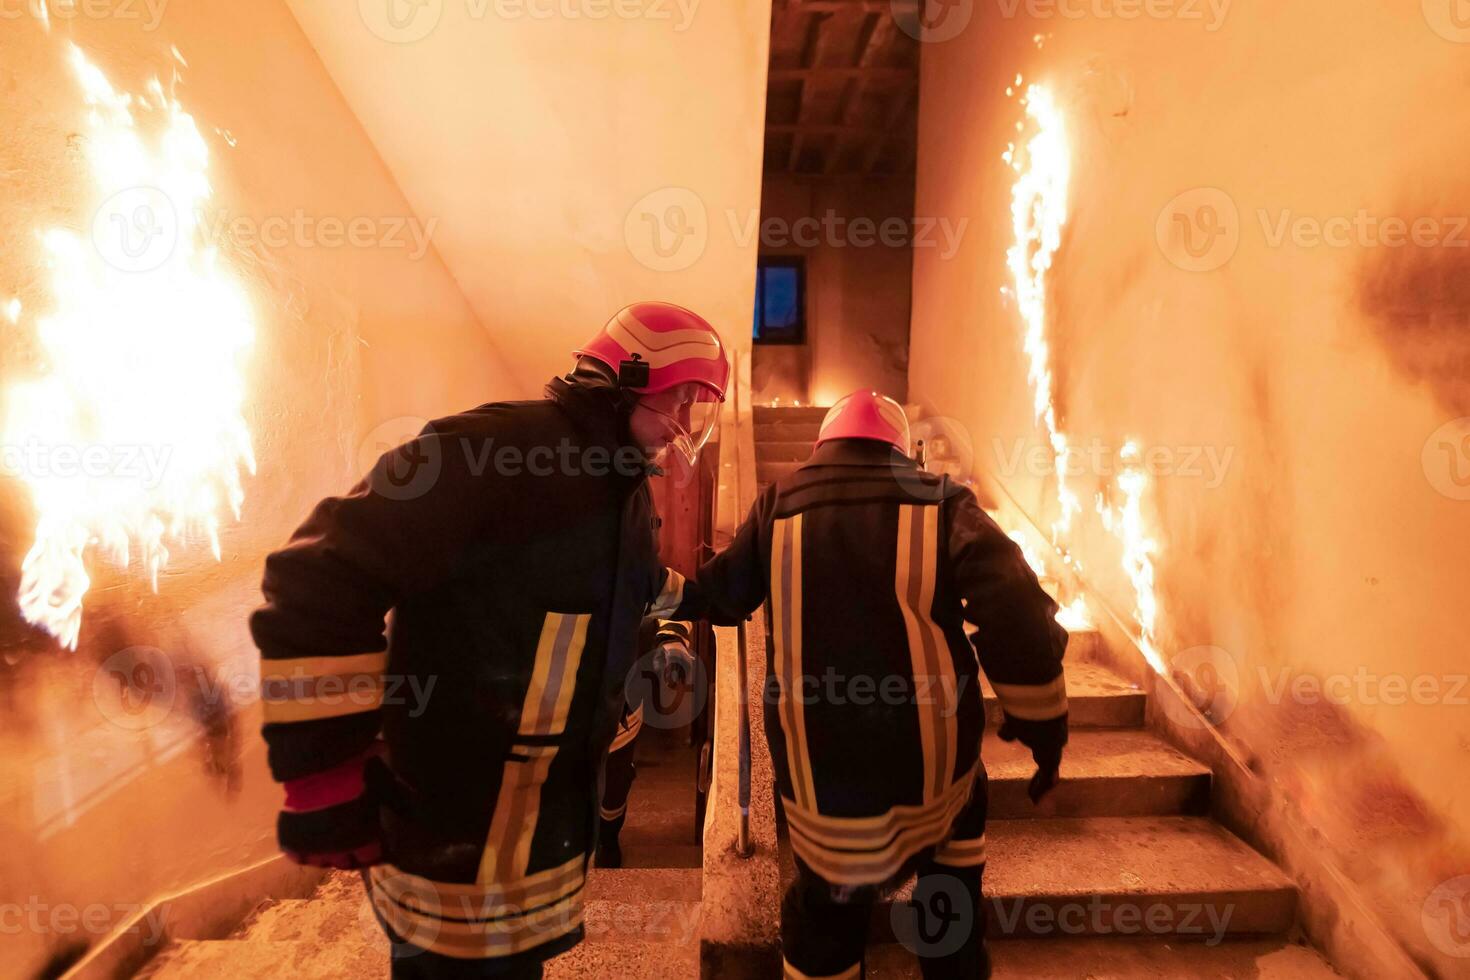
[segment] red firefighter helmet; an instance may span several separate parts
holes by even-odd
[[[614,315],[597,335],[573,353],[577,356],[591,357],[620,372],[623,364],[636,358],[647,364],[647,384],[629,385],[630,390],[643,394],[654,394],[682,384],[693,383],[701,388],[697,401],[724,401],[730,370],[728,358],[719,335],[708,322],[688,309],[665,302],[641,302],[627,306]]]
[[[842,397],[828,412],[821,423],[816,445],[833,439],[856,438],[875,440],[890,444],[906,455],[909,451],[910,433],[906,416],[901,406],[894,400],[875,391],[863,389]]]

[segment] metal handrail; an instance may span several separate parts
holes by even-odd
[[[740,858],[749,858],[755,852],[750,833],[751,771],[751,736],[748,691],[748,664],[746,623],[742,621],[737,628],[737,707],[739,722],[738,798],[739,810],[737,853]]]

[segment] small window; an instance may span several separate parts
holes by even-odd
[[[798,257],[761,256],[758,261],[753,331],[754,343],[777,344],[801,344],[805,342],[805,275],[804,258]]]

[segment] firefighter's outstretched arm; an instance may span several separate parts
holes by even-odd
[[[765,567],[761,554],[762,530],[766,523],[764,516],[773,496],[769,487],[756,501],[746,519],[737,531],[730,545],[722,552],[701,566],[694,580],[681,581],[681,592],[674,612],[664,618],[688,621],[704,619],[721,626],[738,625],[764,602],[767,590]]]
[[[261,690],[269,766],[274,778],[286,786],[287,802],[278,822],[279,843],[292,858],[304,863],[353,868],[378,860],[377,813],[372,787],[387,773],[375,756],[386,659],[385,617],[405,595],[440,583],[458,559],[465,541],[474,540],[496,509],[495,478],[473,478],[464,468],[459,437],[428,433],[382,457],[370,476],[344,496],[322,500],[284,548],[268,556],[262,589],[266,603],[251,616],[250,629],[261,654]]]
[[[1063,747],[1067,740],[1067,706],[1062,661],[1069,634],[1055,619],[1058,607],[1042,588],[1018,547],[982,510],[968,490],[945,501],[949,540],[948,551],[967,621],[976,627],[973,639],[980,665],[994,688],[1006,717],[999,734],[1008,741],[1019,739],[1032,753],[1039,769],[1029,790],[1034,802],[1056,784]]]

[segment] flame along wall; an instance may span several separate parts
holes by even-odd
[[[1259,766],[1256,782],[1222,773],[1221,804],[1304,883],[1307,926],[1354,976],[1402,976],[1399,945],[1425,970],[1454,975],[1468,949],[1447,930],[1446,910],[1463,897],[1453,879],[1470,871],[1470,784],[1462,778],[1470,739],[1462,615],[1470,521],[1464,417],[1470,414],[1465,365],[1470,362],[1470,190],[1463,163],[1470,133],[1464,112],[1470,35],[1449,18],[1450,4],[1237,3],[986,3],[951,5],[923,50],[917,214],[971,218],[962,248],[952,259],[915,251],[910,394],[933,412],[958,418],[973,434],[977,458],[1044,528],[1058,518],[1047,437],[1034,423],[1019,313],[1006,288],[1013,172],[1001,158],[1024,112],[1007,87],[1044,81],[1067,116],[1072,162],[1069,215],[1051,274],[1048,327],[1057,418],[1084,455],[1070,484],[1083,503],[1070,544],[1094,593],[1125,615],[1135,603],[1115,539],[1101,529],[1092,495],[1112,483],[1125,439],[1158,450],[1142,512],[1157,542],[1160,650],[1173,669],[1198,682],[1200,702]]]
[[[58,225],[87,236],[94,207],[87,176],[83,98],[68,59],[68,43],[76,43],[118,88],[141,93],[149,76],[181,75],[174,92],[206,138],[214,191],[204,223],[249,296],[255,336],[245,367],[257,476],[246,479],[242,521],[224,523],[219,564],[203,541],[175,552],[155,597],[137,568],[123,576],[96,562],[79,647],[73,654],[18,624],[13,601],[19,563],[33,536],[30,502],[14,471],[0,477],[0,647],[0,815],[9,843],[0,859],[0,901],[6,909],[0,975],[31,976],[48,957],[97,941],[140,903],[274,853],[273,822],[280,795],[266,777],[255,709],[228,712],[221,705],[251,698],[256,656],[245,631],[245,615],[257,600],[261,563],[320,496],[348,486],[376,450],[414,424],[400,416],[434,416],[482,401],[524,394],[463,297],[389,173],[284,5],[277,1],[194,3],[87,5],[88,17],[52,7],[49,29],[32,14],[40,5],[9,4],[0,26],[0,242],[0,306],[19,299],[19,320],[0,319],[0,390],[46,369],[35,340],[36,323],[54,307],[39,230]],[[109,672],[115,654],[138,646],[163,651],[145,685],[125,695]],[[344,230],[356,219],[361,234],[347,244]]]

